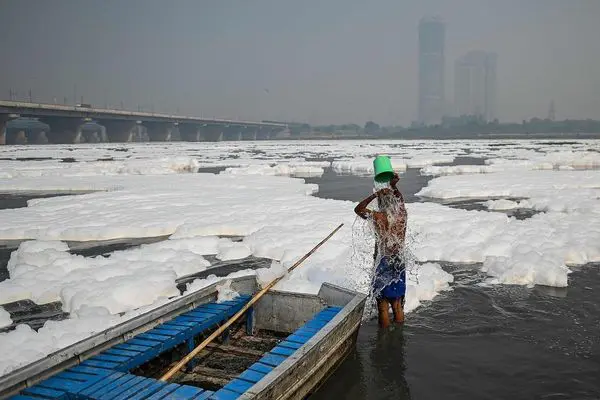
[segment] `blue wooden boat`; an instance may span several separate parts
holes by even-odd
[[[223,334],[219,341],[206,348],[168,383],[157,379],[171,366],[192,350],[196,344],[244,307],[258,287],[255,277],[233,278],[231,287],[241,295],[232,300],[218,303],[216,284],[167,304],[70,346],[0,378],[0,398],[19,400],[61,399],[112,400],[141,399],[205,399],[218,400],[241,399],[303,399],[315,391],[352,350],[361,321],[365,302],[365,295],[325,283],[317,295],[311,295],[274,291],[268,292],[246,312],[245,317]]]

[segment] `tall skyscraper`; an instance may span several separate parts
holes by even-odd
[[[494,53],[490,53],[482,51],[471,51],[458,59],[455,64],[454,100],[456,112],[460,115],[478,116],[487,121],[493,120],[496,116],[496,73],[497,55]]]
[[[445,26],[442,20],[437,17],[426,17],[421,19],[419,26],[419,93],[418,116],[419,122],[427,125],[440,123],[444,112],[444,71],[445,61],[444,54],[445,32]]]

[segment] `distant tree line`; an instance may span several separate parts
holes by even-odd
[[[600,120],[587,119],[583,120],[574,120],[570,119],[558,121],[548,119],[532,118],[528,120],[524,120],[520,123],[500,123],[497,119],[488,122],[477,116],[462,116],[458,117],[444,117],[441,124],[433,125],[425,125],[414,123],[409,127],[395,126],[381,126],[373,121],[369,121],[362,127],[356,124],[329,125],[313,126],[305,124],[295,130],[291,127],[292,135],[311,136],[326,136],[333,137],[337,136],[356,137],[368,136],[372,137],[385,138],[421,139],[434,138],[478,138],[508,136],[575,136],[583,135],[590,137],[600,137]]]

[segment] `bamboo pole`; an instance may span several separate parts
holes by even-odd
[[[237,320],[255,303],[270,289],[278,282],[285,277],[288,273],[292,271],[311,255],[323,244],[333,236],[344,224],[342,223],[336,228],[324,239],[314,247],[299,260],[290,267],[284,275],[275,279],[252,297],[246,305],[219,328],[208,337],[186,356],[158,380],[162,381],[167,381],[217,337],[222,333]]]

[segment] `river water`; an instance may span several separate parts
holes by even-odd
[[[578,268],[569,276],[569,288],[562,288],[509,286],[503,285],[489,287],[480,285],[484,278],[477,265],[461,265],[445,264],[444,269],[455,276],[451,291],[444,292],[408,315],[405,324],[385,331],[379,329],[375,320],[366,321],[360,328],[355,349],[311,399],[512,399],[600,399],[600,303],[597,292],[600,287],[600,265],[589,265]],[[339,175],[327,169],[323,177],[306,179],[310,183],[317,183],[320,188],[317,196],[358,202],[372,192],[372,178]],[[55,304],[41,310],[25,303],[13,305],[13,316],[36,327],[49,318],[63,318],[59,305]],[[402,175],[399,186],[407,202],[422,201],[415,195],[431,178],[419,174],[418,169],[410,169]],[[82,246],[74,251],[89,257],[145,242],[132,240],[124,242]],[[216,265],[220,275],[248,266],[257,267],[266,266],[260,259],[254,259],[234,265]],[[0,208],[24,206],[26,198],[0,197]],[[5,247],[0,253],[0,280],[7,277],[5,268],[11,249]],[[480,208],[476,201],[448,205],[468,209]],[[482,160],[456,160],[459,164],[478,163]],[[528,214],[518,214],[516,218],[528,218]]]
[[[578,268],[570,275],[568,288],[508,286],[504,285],[489,287],[479,285],[484,278],[476,265],[447,265],[442,266],[456,278],[451,291],[445,292],[408,315],[405,324],[386,331],[379,330],[376,320],[367,321],[360,327],[356,349],[310,400],[344,399],[600,399],[600,303],[597,292],[600,288],[600,265],[588,265]],[[372,193],[372,177],[338,176],[332,172],[326,172],[323,177],[307,180],[320,185],[319,197],[358,201]],[[408,202],[421,200],[415,194],[429,180],[410,168],[401,178],[399,186]],[[475,202],[449,205],[469,209],[478,208]],[[518,214],[516,218],[528,218],[527,214]]]

